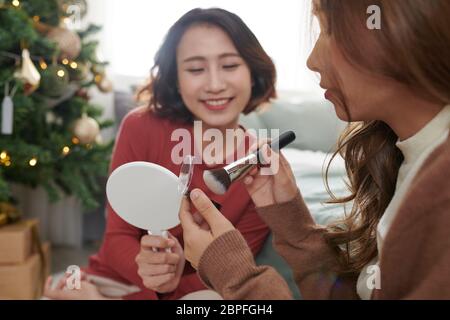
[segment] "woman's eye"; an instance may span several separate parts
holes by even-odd
[[[223,68],[227,70],[231,70],[235,69],[241,65],[239,64],[231,64],[227,65],[224,65]]]
[[[191,68],[186,70],[189,72],[192,73],[196,74],[194,73],[199,73],[203,71],[205,69],[201,68]]]

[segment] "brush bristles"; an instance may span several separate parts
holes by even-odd
[[[231,181],[227,172],[225,169],[221,168],[222,169],[217,169],[208,171],[204,171],[203,176],[203,178],[205,183],[211,191],[217,194],[224,194],[228,189],[231,183]]]

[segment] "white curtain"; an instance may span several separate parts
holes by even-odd
[[[306,60],[311,48],[310,25],[310,14],[311,0],[305,0],[172,0],[156,1],[148,0],[89,0],[89,19],[94,22],[102,24],[104,29],[101,36],[101,53],[104,58],[110,61],[110,71],[116,81],[116,87],[121,88],[147,76],[152,65],[154,56],[170,26],[179,18],[190,9],[198,7],[206,8],[213,7],[220,7],[238,14],[256,35],[264,48],[275,62],[278,74],[277,88],[282,91],[318,91],[317,77],[306,68]]]

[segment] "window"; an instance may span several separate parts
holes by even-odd
[[[273,59],[277,68],[278,77],[277,85],[279,90],[290,91],[311,91],[318,88],[317,79],[306,67],[306,60],[311,48],[311,37],[307,36],[310,29],[310,0],[304,0],[202,0],[166,0],[162,1],[142,0],[109,0],[103,2],[102,7],[96,6],[96,11],[104,17],[103,26],[104,30],[102,42],[103,56],[110,61],[111,72],[116,76],[121,76],[125,78],[144,78],[149,75],[149,71],[153,63],[153,58],[170,26],[182,15],[189,10],[196,7],[208,8],[213,7],[220,7],[238,14],[256,35],[264,48]]]

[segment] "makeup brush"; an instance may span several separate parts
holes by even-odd
[[[263,158],[258,148],[256,151],[222,168],[203,172],[203,178],[205,183],[211,191],[217,194],[224,194],[233,182],[240,180],[246,176],[251,169],[260,164],[263,164]],[[288,131],[283,133],[278,137],[272,140],[270,147],[276,151],[281,149],[294,141],[296,137],[294,131]]]

